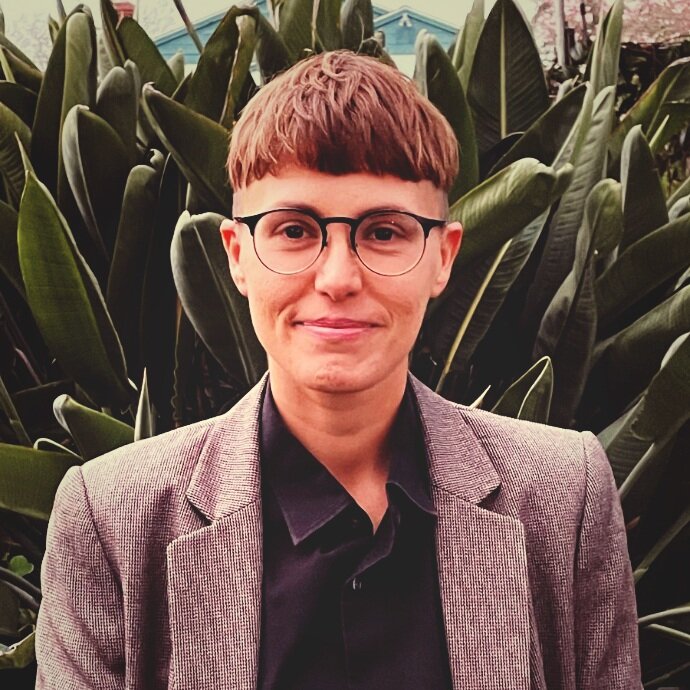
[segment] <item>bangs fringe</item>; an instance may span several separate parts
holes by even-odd
[[[458,144],[451,127],[435,106],[418,92],[413,82],[397,70],[373,58],[339,50],[313,56],[300,62],[264,86],[245,108],[232,132],[228,160],[228,172],[232,188],[238,190],[269,174],[277,174],[283,167],[296,164],[317,171],[336,175],[363,172],[381,175],[390,174],[409,181],[428,180],[447,193],[456,178],[459,164]]]

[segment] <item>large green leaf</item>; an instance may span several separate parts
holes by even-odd
[[[631,421],[631,431],[639,438],[655,441],[664,436],[674,434],[690,417],[690,333],[685,333],[677,338],[669,348],[658,374],[653,378],[640,402],[637,414]]]
[[[616,86],[618,79],[620,47],[623,22],[623,14],[624,0],[615,0],[605,16],[597,35],[592,51],[591,60],[589,64],[589,74],[585,75],[590,79],[595,93],[599,93],[604,87]]]
[[[148,253],[156,217],[159,189],[164,157],[157,151],[152,164],[135,166],[130,172],[127,180],[107,287],[107,305],[125,351],[128,369],[137,380],[143,370],[140,348],[140,330],[141,300]]]
[[[622,251],[632,244],[652,231],[668,223],[669,219],[663,192],[654,157],[640,125],[635,125],[626,136],[621,157],[621,178],[623,193],[622,197],[624,220],[624,232],[618,251]]]
[[[37,101],[37,97],[36,93],[17,83],[5,82],[0,82],[0,102],[16,113],[29,128],[32,126],[36,108]]]
[[[620,156],[626,135],[634,126],[640,124],[644,132],[649,136],[656,131],[665,117],[664,106],[670,102],[690,99],[690,56],[675,61],[665,68],[661,74],[654,82],[641,96],[624,117],[612,135],[609,144],[610,157],[613,162]],[[666,136],[670,136],[674,132],[668,131]]]
[[[95,28],[90,14],[75,11],[69,18],[66,23],[64,88],[63,86],[60,122],[62,127],[68,114],[74,106],[81,105],[93,108],[96,101],[97,67],[97,49]],[[74,205],[74,198],[67,177],[62,156],[62,149],[59,145],[58,156],[58,195],[57,199],[67,218],[72,219],[71,209]]]
[[[162,432],[172,428],[172,409],[171,402],[174,384],[175,344],[176,327],[178,316],[178,298],[175,288],[171,264],[171,246],[175,225],[184,207],[186,184],[174,160],[168,155],[162,172],[157,209],[148,250],[141,295],[140,327],[141,350],[147,374],[147,386],[150,400],[157,414],[155,427]]]
[[[185,212],[180,218],[176,228],[171,250],[173,273],[182,304],[189,319],[210,351],[230,374],[243,374],[245,384],[252,385],[257,382],[266,369],[265,353],[257,339],[251,321],[247,301],[237,290],[231,277],[219,230],[223,218],[216,214],[205,214],[191,217]]]
[[[674,220],[685,214],[690,212],[690,194],[678,200],[668,211],[668,216],[669,220]]]
[[[116,131],[103,119],[83,106],[75,106],[68,115],[63,126],[62,140],[63,160],[66,173],[79,209],[94,243],[108,260],[112,255],[126,180],[129,170],[128,153]]]
[[[374,30],[373,9],[371,0],[344,0],[340,12],[340,21],[342,36],[343,47],[356,52],[363,41],[373,36]]]
[[[435,37],[423,30],[418,33],[416,44],[416,58],[414,79],[420,92],[430,100],[441,112],[451,125],[458,141],[458,153],[460,160],[459,173],[448,195],[451,204],[477,184],[479,177],[479,165],[474,126],[471,113],[459,78],[446,52]]]
[[[134,62],[128,61],[125,67],[114,66],[104,78],[98,89],[95,109],[95,113],[108,123],[118,135],[127,153],[127,159],[129,167],[133,166],[139,158],[136,136],[136,131],[139,112],[139,98],[141,86],[138,70]]]
[[[599,319],[604,330],[609,323],[666,280],[683,271],[690,261],[690,215],[684,215],[649,234],[629,247],[596,281],[596,289]]]
[[[484,0],[473,0],[473,4],[467,16],[460,35],[455,45],[452,59],[454,67],[457,71],[464,91],[467,92],[472,67],[478,43],[484,24]]]
[[[253,56],[255,41],[240,41],[239,17],[250,17],[257,23],[260,12],[257,7],[232,6],[227,12],[207,42],[200,57],[199,62],[189,83],[189,87],[184,102],[187,107],[219,123],[226,108],[226,99],[232,103],[236,102]],[[233,69],[236,59],[241,69],[237,69],[235,75]],[[241,54],[238,54],[238,46],[242,43]],[[234,108],[230,107],[230,118]]]
[[[31,133],[29,128],[16,113],[0,102],[0,171],[8,197],[13,205],[17,206],[24,185],[24,170],[20,151],[18,147],[17,137],[25,148],[29,147],[31,140]]]
[[[607,396],[603,401],[611,409],[616,410],[639,394],[648,384],[658,370],[664,355],[675,339],[690,330],[690,286],[686,286],[674,294],[618,333],[597,344],[595,351],[596,365],[592,372],[591,381],[597,383],[597,397]]]
[[[429,310],[432,315],[425,330],[428,335],[424,340],[428,343],[435,361],[447,361],[453,342],[460,336],[449,369],[465,370],[471,357],[488,331],[514,283],[528,259],[545,225],[549,212],[547,208],[515,236],[496,266],[496,255],[490,255],[463,268],[457,280],[446,290],[444,299],[438,307],[434,302]]]
[[[18,258],[17,237],[17,232],[18,214],[13,208],[4,202],[0,202],[0,269],[20,294],[24,294],[24,287]]]
[[[47,521],[50,515],[56,490],[69,467],[81,463],[81,459],[69,454],[37,450],[25,447],[0,443],[0,508],[31,517]]]
[[[590,366],[597,325],[597,311],[594,295],[594,268],[593,259],[595,250],[616,245],[622,232],[621,185],[613,180],[605,179],[596,184],[587,198],[583,225],[577,235],[575,255],[573,267],[547,307],[538,331],[532,355],[534,359],[546,355],[553,357],[555,377],[555,394],[549,422],[557,426],[571,426],[573,415],[582,395]]]
[[[343,48],[342,39],[340,14],[342,0],[314,0],[314,4],[312,22],[318,48],[324,51],[337,50]]]
[[[553,356],[560,340],[573,336],[568,327],[568,322],[578,298],[586,283],[590,283],[588,290],[591,292],[593,275],[591,263],[596,249],[605,244],[607,246],[616,245],[622,231],[621,198],[621,184],[611,179],[604,179],[594,186],[587,198],[582,226],[577,234],[574,262],[571,270],[555,294],[544,314],[535,342],[533,357],[538,357],[547,353]]]
[[[586,84],[581,84],[555,103],[535,121],[513,146],[499,160],[492,168],[491,174],[522,158],[535,158],[547,165],[553,165],[559,153],[576,126],[578,117],[582,109],[586,93]]]
[[[35,117],[32,129],[31,159],[38,176],[46,185],[53,194],[57,194],[58,158],[59,157],[62,103],[65,77],[65,47],[67,26],[63,23],[54,42],[38,98]]]
[[[690,522],[690,506],[687,506],[674,522],[663,534],[636,567],[633,573],[635,583],[639,582],[641,578],[645,575],[659,556],[671,546],[685,530]],[[686,645],[690,645],[690,634],[684,631],[654,624],[647,627],[657,630],[677,642],[679,641]],[[688,668],[685,664],[683,668]]]
[[[40,90],[43,78],[43,73],[38,69],[30,65],[10,51],[5,50],[4,53],[6,59],[11,68],[15,78],[16,84],[36,93]]]
[[[168,65],[160,53],[154,42],[136,21],[129,17],[123,17],[117,25],[116,33],[125,57],[133,61],[137,66],[141,74],[142,82],[146,83],[153,82],[156,88],[170,97],[176,89],[177,83]]]
[[[508,388],[491,411],[505,416],[542,423],[546,423],[548,419],[553,390],[553,370],[550,358],[546,356],[540,359],[526,372]]]
[[[282,0],[277,8],[277,24],[278,32],[289,51],[291,60],[295,61],[305,55],[305,51],[312,49],[312,13],[314,0]]]
[[[103,40],[110,62],[115,66],[123,66],[126,60],[126,56],[116,29],[119,20],[117,12],[113,6],[111,0],[100,0],[100,4],[103,33]]]
[[[451,220],[460,220],[464,228],[463,244],[455,265],[458,269],[477,259],[498,251],[503,244],[513,237],[548,208],[562,194],[572,179],[573,169],[568,165],[556,171],[534,159],[526,158],[517,161],[477,186],[452,206],[449,213]]]
[[[57,420],[64,429],[69,432],[77,447],[81,456],[85,461],[96,457],[134,441],[134,428],[108,415],[82,405],[68,395],[61,395],[54,402],[53,409]]]
[[[146,369],[144,369],[143,379],[141,387],[135,422],[134,435],[134,441],[138,441],[147,438],[152,438],[155,434],[155,409],[150,400],[149,396]]]
[[[255,53],[261,76],[262,83],[266,83],[278,73],[284,71],[290,67],[293,62],[289,50],[282,37],[270,23],[263,14],[259,12],[257,20],[257,40]]]
[[[12,42],[7,37],[4,33],[0,33],[0,45],[30,67],[37,69],[37,68],[33,61]]]
[[[644,478],[654,474],[654,465],[665,460],[665,453],[679,429],[690,417],[690,339],[687,333],[677,338],[668,350],[657,373],[640,399],[632,409],[600,433],[599,437],[609,457],[616,480],[621,485],[621,494],[624,499],[633,492]]]
[[[239,31],[239,40],[236,55],[230,76],[224,108],[220,122],[224,126],[229,129],[233,127],[240,111],[244,108],[253,94],[258,89],[250,72],[252,62],[258,38],[256,23],[253,17],[245,15],[237,17],[237,23]]]
[[[232,196],[225,167],[228,144],[228,132],[225,128],[213,121],[168,98],[148,84],[143,88],[143,106],[150,123],[169,151],[193,188],[210,210],[229,214],[232,207]]]
[[[529,25],[522,11],[513,0],[497,0],[486,20],[478,41],[467,92],[468,101],[473,111],[480,154],[487,151],[510,133],[527,130],[549,106],[548,92],[540,57]]]
[[[570,185],[563,195],[549,227],[539,265],[534,279],[528,291],[523,321],[528,332],[535,332],[548,304],[572,268],[574,261],[577,235],[583,221],[587,196],[603,175],[607,141],[611,125],[615,95],[614,87],[606,87],[595,97],[591,120],[584,134],[584,141],[577,155],[574,174]]]
[[[185,55],[179,48],[178,51],[172,56],[166,60],[167,63],[179,87],[179,86],[184,80],[186,75],[185,72]]]
[[[682,182],[668,198],[666,202],[667,209],[671,209],[675,203],[685,196],[690,195],[690,175]]]
[[[45,342],[65,373],[76,381],[94,401],[104,405],[128,406],[131,401],[131,387],[127,378],[122,350],[95,279],[76,247],[70,231],[47,188],[29,171],[19,210],[18,235],[19,259],[28,301]]]

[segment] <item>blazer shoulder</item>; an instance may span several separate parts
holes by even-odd
[[[214,425],[221,423],[224,415],[221,415],[170,431],[120,447],[82,464],[82,470],[87,488],[96,484],[107,484],[111,486],[118,483],[156,485],[162,482],[166,482],[184,473],[185,468],[193,466],[203,446],[207,435]]]
[[[595,436],[590,433],[550,426],[546,424],[505,417],[491,412],[469,408],[459,405],[458,412],[481,443],[501,478],[501,503],[514,506],[521,514],[544,511],[561,511],[580,516],[583,508],[589,470],[588,465],[594,460],[600,463],[606,458]],[[592,448],[598,448],[601,453],[593,454]]]

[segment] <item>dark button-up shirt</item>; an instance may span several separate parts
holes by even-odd
[[[262,475],[264,562],[259,678],[259,690],[406,690],[444,690],[452,687],[439,591],[435,546],[436,511],[430,497],[426,454],[414,397],[409,384],[391,432],[392,453],[386,489],[389,505],[375,534],[369,516],[320,462],[313,457],[287,429],[275,405],[268,386],[263,403],[260,434]]]

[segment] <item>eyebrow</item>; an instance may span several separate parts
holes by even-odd
[[[323,214],[315,207],[309,204],[302,202],[298,202],[290,200],[281,200],[273,204],[274,208],[289,208],[299,210],[306,210],[320,216]],[[412,212],[408,209],[396,204],[388,204],[386,205],[378,205],[361,209],[357,215],[360,216],[370,213],[380,211],[391,211]]]

